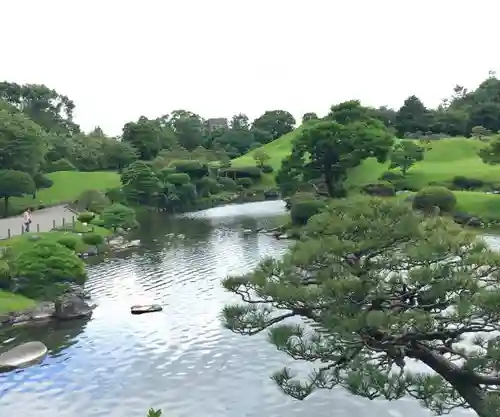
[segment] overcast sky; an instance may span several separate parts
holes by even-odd
[[[119,134],[124,123],[140,116],[156,117],[176,109],[189,109],[205,117],[228,117],[241,111],[253,118],[270,109],[288,109],[298,120],[304,112],[326,113],[331,104],[355,98],[366,104],[399,107],[407,96],[415,93],[429,106],[434,106],[451,93],[453,86],[458,83],[474,89],[487,75],[489,70],[500,70],[498,19],[500,4],[494,0],[457,1],[449,0],[306,0],[116,0],[3,0],[0,7],[2,35],[0,62],[0,79],[22,83],[43,83],[70,97],[76,104],[76,120],[86,131],[99,124],[107,134]]]

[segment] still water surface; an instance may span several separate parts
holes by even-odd
[[[222,328],[219,321],[219,314],[224,304],[236,300],[221,288],[220,280],[229,274],[236,274],[251,270],[263,256],[278,256],[286,251],[290,243],[262,235],[243,236],[242,230],[268,224],[284,211],[284,203],[274,201],[216,208],[175,219],[153,215],[143,220],[139,238],[143,241],[140,248],[116,258],[89,266],[88,288],[98,306],[91,321],[48,327],[10,330],[0,333],[0,350],[24,341],[41,340],[50,348],[50,355],[42,365],[0,376],[0,416],[25,415],[36,417],[144,417],[149,407],[162,408],[167,417],[288,417],[308,415],[312,417],[333,416],[385,417],[389,416],[426,417],[431,415],[412,400],[401,400],[397,402],[370,401],[352,396],[341,390],[317,392],[301,403],[282,394],[268,376],[291,362],[286,355],[276,352],[263,335],[248,337],[236,335]],[[143,301],[161,303],[164,307],[163,312],[139,316],[130,316],[129,306]],[[456,412],[455,417],[471,414]]]

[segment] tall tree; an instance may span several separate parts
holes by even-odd
[[[194,149],[198,146],[203,145],[208,135],[205,131],[203,121],[200,116],[192,112],[184,110],[177,110],[172,112],[170,122],[173,129],[176,135],[177,140],[181,146],[190,151]]]
[[[233,130],[243,130],[248,131],[250,128],[250,124],[248,116],[244,114],[240,113],[233,116],[230,122],[230,128]]]
[[[154,120],[150,120],[142,115],[137,122],[130,122],[126,124],[123,129],[122,138],[123,141],[128,143],[136,149],[139,154],[140,159],[145,160],[150,160],[154,158],[162,148],[162,131],[159,124]]]
[[[360,121],[364,121],[372,118],[371,109],[367,107],[361,105],[360,100],[352,100],[340,103],[331,107],[330,111],[327,116],[327,119],[336,121],[338,123],[343,124],[347,124],[353,122]]]
[[[8,217],[9,201],[10,197],[21,197],[25,195],[32,195],[35,191],[35,184],[31,176],[25,172],[13,170],[0,170],[0,198],[4,198],[4,216]]]
[[[362,199],[352,201],[340,200],[327,211],[310,219],[305,231],[306,238],[298,242],[282,260],[266,259],[252,272],[243,276],[226,278],[223,283],[225,288],[241,297],[244,303],[226,306],[223,313],[225,327],[247,336],[268,330],[270,342],[296,360],[312,362],[318,367],[307,382],[294,381],[289,368],[277,373],[272,377],[285,393],[302,400],[317,388],[341,387],[356,395],[372,399],[379,397],[394,400],[407,396],[413,397],[438,415],[456,408],[471,408],[481,417],[496,417],[500,408],[498,360],[500,356],[500,253],[487,249],[485,242],[443,217],[420,217],[404,202],[379,199]],[[419,373],[407,366],[409,360],[422,362],[436,373]],[[474,346],[466,348],[462,340],[471,340]]]
[[[278,176],[281,181],[288,184],[292,173],[287,176],[287,170],[293,171],[293,176],[300,178],[300,181],[307,182],[312,180],[323,179],[330,197],[342,197],[345,193],[343,183],[347,176],[348,170],[357,166],[366,158],[375,157],[381,162],[385,160],[393,144],[393,137],[379,120],[373,120],[357,121],[345,125],[332,121],[323,121],[306,128],[298,135],[294,142],[291,155],[284,160],[282,167]]]
[[[296,122],[293,116],[289,112],[282,110],[274,110],[270,111],[267,111],[261,116],[254,120],[253,125],[254,128],[260,129],[271,133],[273,140],[278,138],[283,135],[293,131]]]
[[[35,123],[22,113],[12,113],[6,110],[0,110],[0,169],[11,169],[26,172],[32,175],[36,172],[43,161],[45,152],[44,139],[45,135],[41,128]]]
[[[429,112],[419,98],[414,95],[412,95],[405,100],[403,106],[398,111],[396,117],[396,128],[399,136],[403,137],[405,133],[415,133],[420,132],[425,133],[429,131],[431,121],[429,116]]]
[[[161,184],[157,176],[148,165],[141,161],[136,161],[127,167],[121,174],[121,181],[125,195],[128,201],[136,204],[155,205],[158,194],[161,190]]]
[[[28,84],[20,85],[15,83],[5,82],[0,82],[0,99],[4,100],[14,106],[25,114],[40,126],[47,132],[51,132],[57,134],[71,134],[80,132],[79,126],[73,121],[74,103],[67,96],[60,94],[56,91],[42,84]]]
[[[316,113],[312,112],[307,112],[309,113],[305,113],[302,117],[302,122],[303,124],[311,121],[318,120],[319,120],[319,118]]]

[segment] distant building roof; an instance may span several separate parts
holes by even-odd
[[[228,122],[227,118],[212,118],[207,120],[208,128],[211,130],[219,128],[227,128],[228,126]]]

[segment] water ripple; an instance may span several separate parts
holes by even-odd
[[[317,393],[303,403],[284,396],[269,378],[274,371],[294,362],[274,350],[263,335],[248,337],[237,336],[221,327],[219,317],[222,306],[233,298],[220,287],[220,280],[229,274],[245,273],[266,256],[280,256],[290,243],[262,235],[243,236],[242,230],[254,226],[269,214],[269,207],[282,210],[282,202],[271,202],[230,207],[226,212],[216,209],[185,216],[171,223],[144,225],[143,229],[157,233],[144,238],[145,248],[88,267],[89,279],[87,287],[98,304],[92,320],[82,323],[38,329],[18,330],[0,333],[0,340],[7,341],[1,350],[21,341],[36,339],[45,341],[51,353],[43,365],[0,375],[0,415],[19,413],[41,417],[53,417],[63,410],[66,417],[142,417],[150,407],[162,408],[168,416],[188,417],[297,416],[307,413],[312,416],[344,416],[348,414],[370,417],[393,416],[422,417],[431,415],[413,401],[405,400],[394,403],[364,400],[347,394],[341,390]],[[130,305],[141,302],[156,302],[165,308],[158,314],[134,316],[129,314]],[[166,237],[171,233],[185,237]]]

